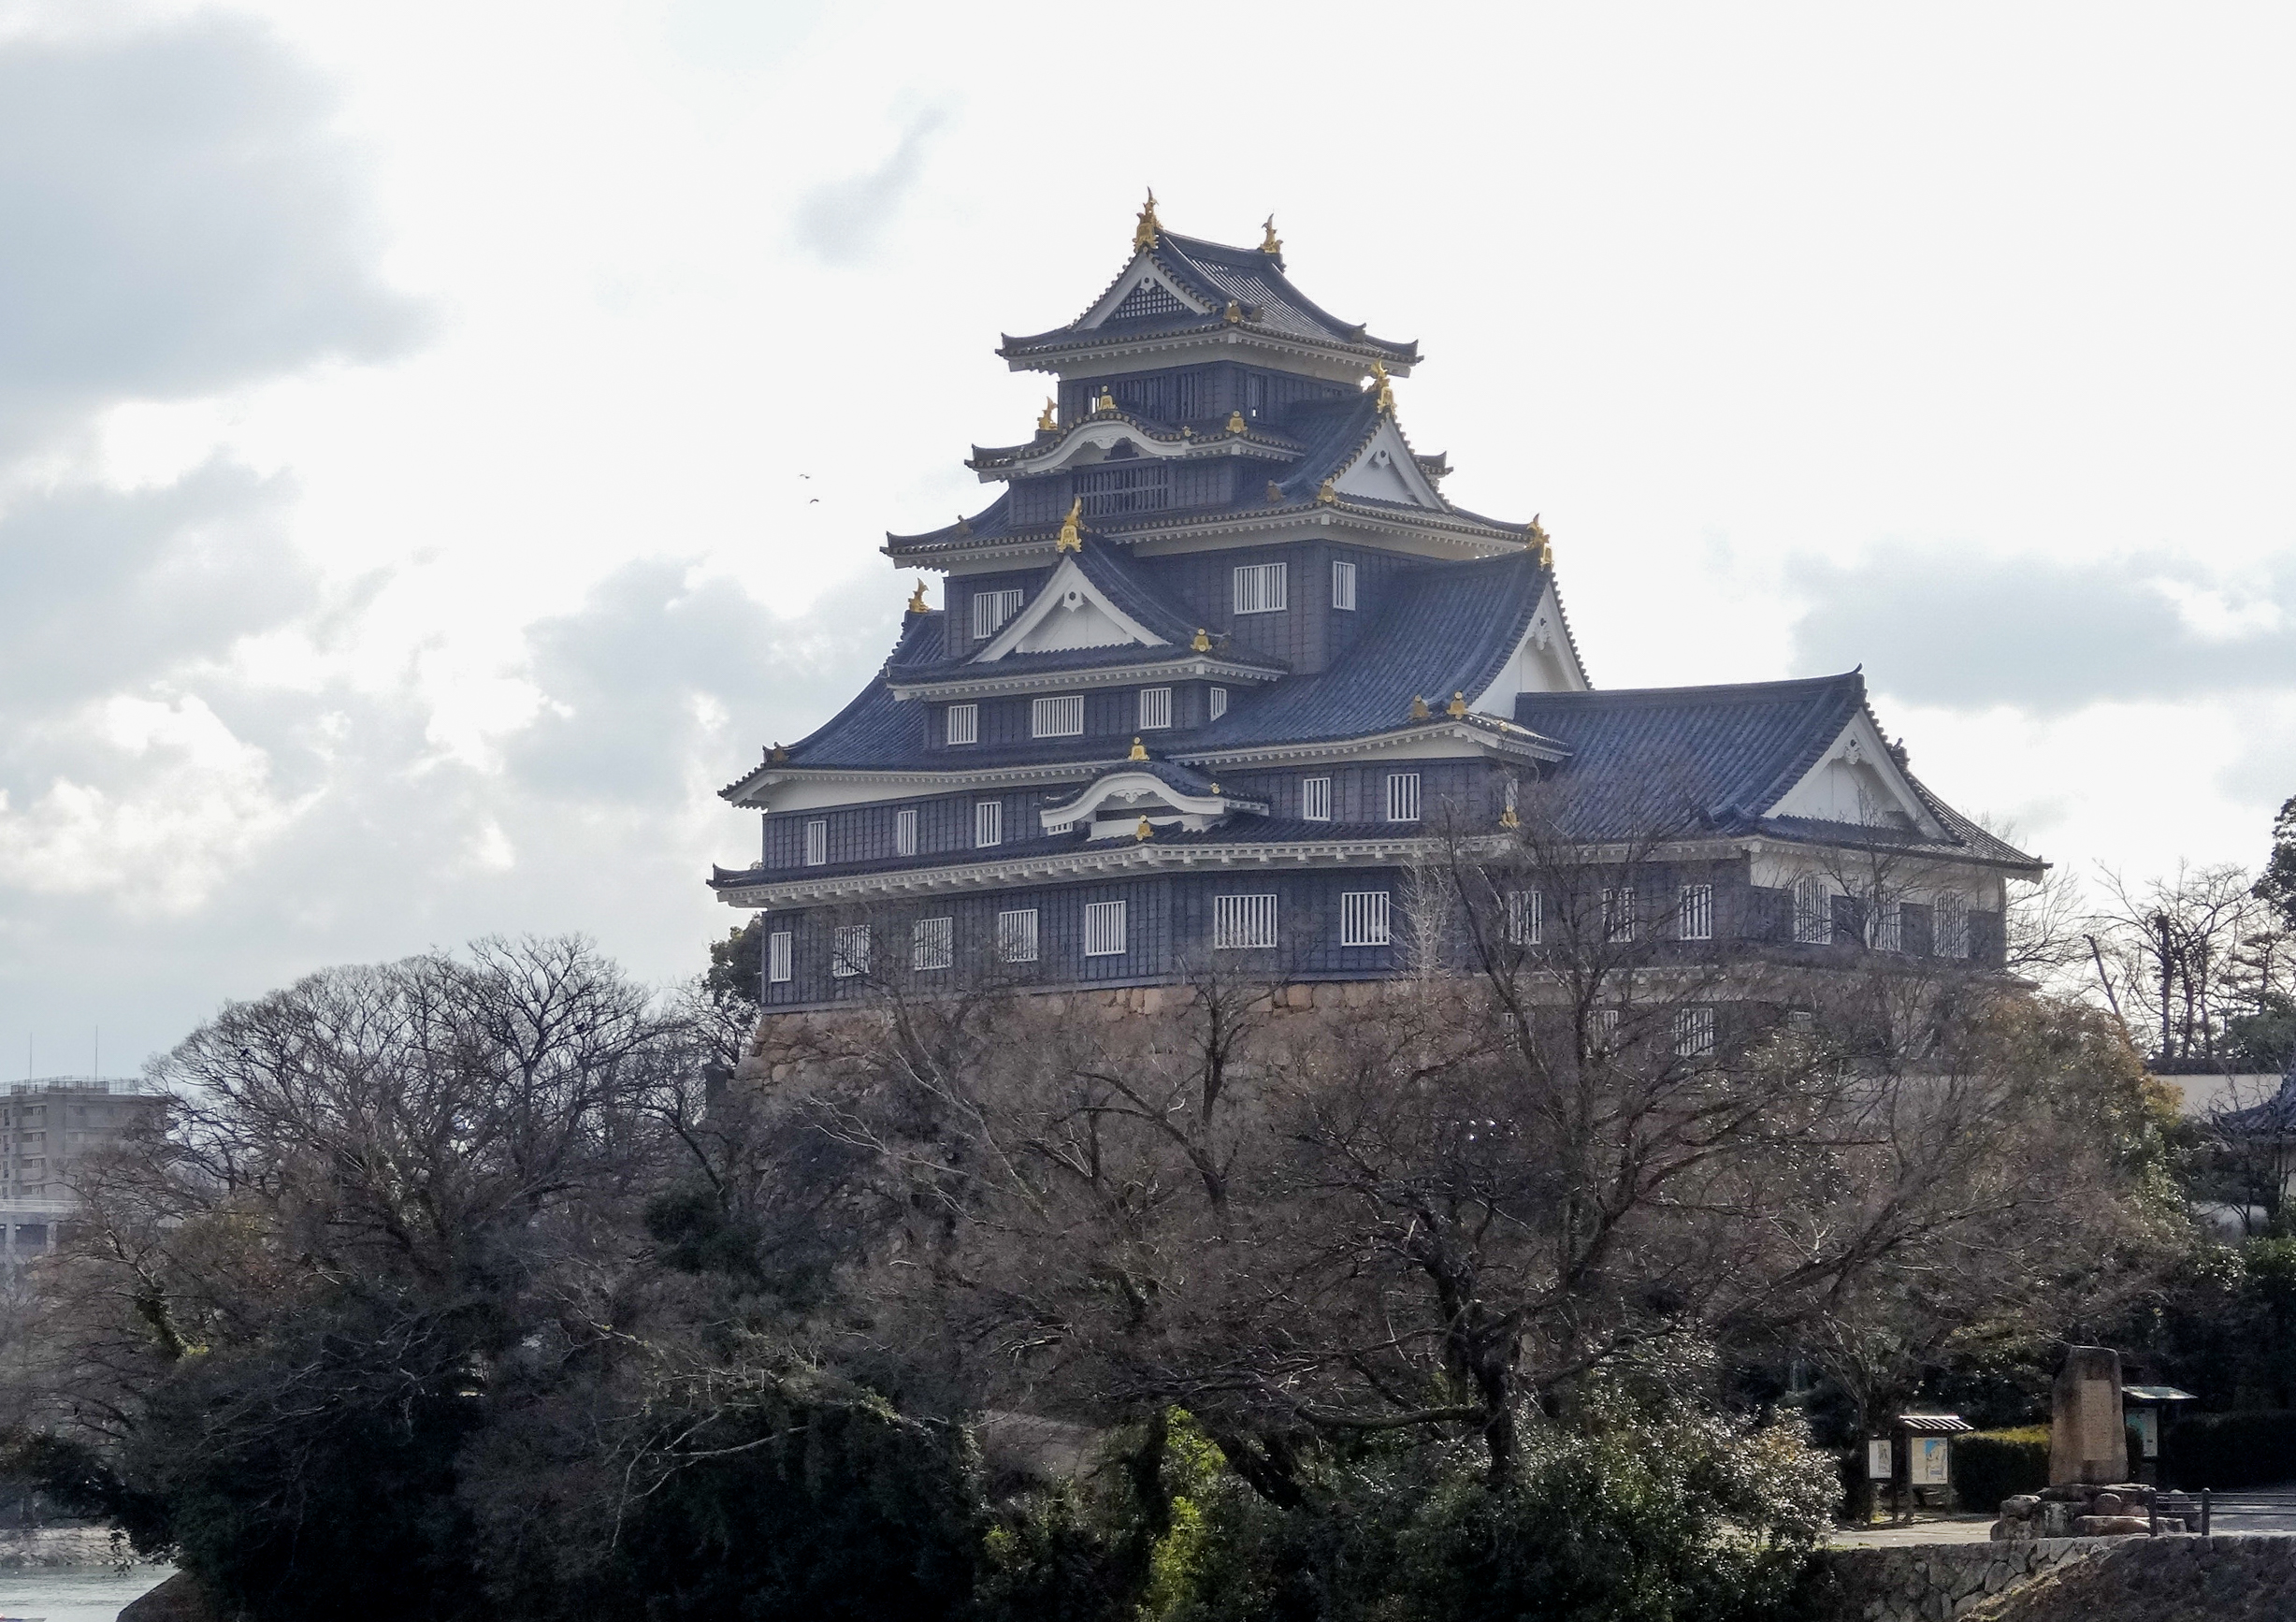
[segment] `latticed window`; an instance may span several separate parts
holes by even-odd
[[[1815,875],[1807,875],[1797,880],[1794,889],[1794,940],[1800,944],[1830,944],[1833,937],[1832,893],[1826,878]]]
[[[1361,892],[1343,892],[1341,896],[1341,946],[1346,947],[1384,947],[1391,944],[1390,894],[1385,891]]]
[[[1389,774],[1386,778],[1386,819],[1392,822],[1419,820],[1421,814],[1421,778],[1418,773]]]
[[[1356,565],[1353,561],[1336,560],[1332,565],[1332,605],[1335,609],[1350,611],[1356,609]]]
[[[1636,892],[1631,887],[1604,889],[1602,900],[1605,937],[1610,942],[1634,941],[1636,934]]]
[[[1712,1007],[1682,1007],[1676,1010],[1674,1050],[1677,1056],[1682,1058],[1699,1058],[1711,1056],[1715,1050],[1715,1013]]]
[[[1032,705],[1032,735],[1038,738],[1080,735],[1084,730],[1084,700],[1080,694],[1034,699]]]
[[[789,982],[793,977],[793,932],[782,931],[769,934],[767,958],[769,981],[773,983]]]
[[[839,978],[851,978],[866,974],[870,965],[870,925],[860,924],[837,927],[834,934],[831,968],[832,976]]]
[[[953,963],[953,919],[948,917],[917,920],[913,928],[912,953],[912,969],[921,971],[946,970]]]
[[[1620,1011],[1615,1008],[1600,1008],[1590,1011],[1588,1032],[1590,1043],[1597,1050],[1606,1052],[1613,1050],[1617,1047],[1620,1023]]]
[[[1170,505],[1170,475],[1168,468],[1159,461],[1145,464],[1096,469],[1077,475],[1076,489],[1083,504],[1084,516],[1102,519],[1161,510]]]
[[[972,599],[972,633],[975,640],[985,640],[992,637],[1021,607],[1025,593],[1019,588],[976,591]]]
[[[1510,892],[1507,897],[1508,936],[1510,943],[1518,945],[1538,945],[1543,942],[1544,906],[1543,892],[1535,891]]]
[[[828,823],[826,819],[812,819],[804,824],[804,862],[806,865],[821,865],[828,862]]]
[[[950,704],[946,711],[945,742],[950,746],[970,745],[977,743],[978,730],[978,705],[970,702]]]
[[[1952,958],[1965,958],[1970,955],[1971,938],[1969,913],[1966,899],[1958,893],[1945,891],[1936,898],[1933,914],[1933,949],[1936,955]]]
[[[1222,687],[1213,687],[1207,689],[1207,713],[1210,719],[1218,719],[1227,712],[1229,692]]]
[[[1157,279],[1145,278],[1133,287],[1106,319],[1123,321],[1165,318],[1191,312],[1189,307]]]
[[[914,808],[903,808],[895,813],[895,854],[903,857],[917,854],[918,844],[918,811]]]
[[[1898,952],[1902,950],[1902,916],[1899,903],[1876,901],[1871,907],[1870,927],[1872,948],[1877,950]]]
[[[1126,903],[1121,901],[1087,904],[1084,909],[1084,956],[1123,955],[1126,950]]]
[[[1142,688],[1139,693],[1138,727],[1143,731],[1167,729],[1172,725],[1172,689],[1168,687]]]
[[[1711,940],[1713,934],[1713,897],[1711,884],[1693,884],[1681,887],[1678,901],[1678,932],[1680,939],[1694,941]]]
[[[1278,938],[1278,897],[1273,894],[1216,895],[1215,899],[1213,942],[1216,949],[1264,949],[1276,946]]]
[[[1303,819],[1329,821],[1332,818],[1331,779],[1327,776],[1303,778],[1301,795],[1301,815]]]
[[[1006,963],[1033,963],[1038,959],[1038,909],[1031,908],[1000,912],[996,922],[999,956]]]
[[[1234,572],[1234,611],[1239,615],[1279,611],[1287,608],[1287,565],[1282,562],[1238,566]]]
[[[975,808],[975,847],[986,847],[1000,845],[1002,841],[1002,802],[994,800],[976,802]]]

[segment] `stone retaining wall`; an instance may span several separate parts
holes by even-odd
[[[118,1566],[136,1562],[123,1535],[103,1527],[67,1526],[44,1528],[0,1529],[0,1571],[13,1570]]]
[[[1825,1551],[1819,1557],[1809,1591],[1812,1622],[2288,1622],[2296,1616],[2296,1537],[2161,1537],[2051,1539]]]

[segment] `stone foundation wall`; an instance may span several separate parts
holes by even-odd
[[[2296,1537],[2159,1537],[2043,1539],[1979,1543],[1828,1550],[1820,1556],[1809,1592],[1811,1622],[2288,1622],[2296,1616]]]

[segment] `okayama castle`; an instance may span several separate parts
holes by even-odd
[[[922,990],[984,965],[1059,989],[1169,984],[1210,952],[1276,949],[1295,979],[1378,978],[1402,970],[1403,879],[1438,825],[1509,828],[1520,785],[1533,781],[1588,847],[1635,836],[1633,784],[1665,779],[1695,805],[1695,838],[1676,843],[1636,925],[1675,939],[1762,941],[1804,958],[1884,949],[2000,963],[2006,881],[2040,866],[1957,815],[1913,780],[1869,711],[1861,675],[1664,689],[1594,690],[1563,613],[1552,548],[1538,524],[1489,518],[1445,499],[1446,458],[1412,449],[1389,381],[1410,373],[1419,351],[1330,315],[1293,286],[1272,222],[1258,247],[1233,248],[1164,231],[1149,198],[1122,271],[1075,322],[1001,344],[1010,368],[1051,373],[1057,390],[1025,442],[974,450],[969,465],[1002,492],[979,514],[931,533],[887,537],[895,563],[945,574],[944,607],[929,609],[919,582],[893,652],[868,688],[803,741],[773,748],[722,796],[764,816],[760,860],[711,880],[724,903],[764,912],[766,1008],[820,1008],[895,976]],[[1839,875],[1868,861],[1879,841],[1921,875],[1901,901],[1856,905]]]

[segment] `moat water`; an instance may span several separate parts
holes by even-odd
[[[57,1568],[0,1571],[0,1617],[37,1617],[49,1622],[115,1622],[119,1610],[173,1575],[173,1567],[137,1563],[123,1572],[106,1568]]]

